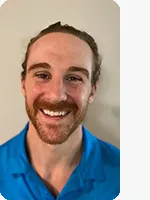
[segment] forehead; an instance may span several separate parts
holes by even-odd
[[[91,68],[93,58],[93,54],[91,49],[87,43],[81,39],[71,34],[65,33],[50,33],[44,36],[43,36],[36,41],[30,48],[27,64],[27,66],[35,64],[39,62],[49,62],[47,63],[56,62],[61,62],[61,64],[66,63],[64,64],[73,65],[80,65],[88,67],[89,65]]]

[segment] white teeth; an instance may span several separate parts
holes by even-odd
[[[44,109],[43,111],[46,115],[53,116],[64,116],[67,112],[66,111],[60,112],[55,112]]]

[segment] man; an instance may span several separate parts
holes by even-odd
[[[24,61],[22,65],[23,69],[21,76],[21,80],[22,92],[25,98],[26,111],[29,117],[29,121],[20,133],[0,147],[0,192],[7,200],[39,200],[43,199],[52,200],[56,199],[65,200],[85,200],[92,199],[111,200],[116,198],[119,194],[120,177],[119,173],[120,165],[120,160],[119,149],[110,144],[100,140],[94,136],[82,125],[88,106],[94,99],[100,74],[101,60],[96,43],[92,37],[86,33],[67,25],[62,25],[58,22],[41,31],[37,36],[32,39],[28,45]]]

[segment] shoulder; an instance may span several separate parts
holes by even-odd
[[[118,196],[120,192],[120,149],[111,144],[104,141],[98,139],[98,142],[100,146],[101,150],[101,154],[102,158],[103,168],[106,180],[107,180],[106,183],[107,187],[110,188],[109,194],[110,192],[113,196],[114,195]]]
[[[6,142],[4,144],[0,145],[0,173],[2,173],[5,169],[8,163],[9,159],[12,159],[10,158],[15,157],[15,153],[16,153],[19,142],[19,136],[20,138],[19,134],[15,136]]]
[[[1,145],[0,146],[0,151],[1,153],[7,150],[15,145],[16,145],[16,144],[18,141],[20,135],[18,133],[17,135],[7,141]]]
[[[8,160],[8,158],[15,157],[16,157],[16,154],[21,150],[19,149],[24,143],[25,138],[27,131],[28,127],[28,123],[27,123],[24,128],[23,130],[22,130],[18,133],[12,138],[6,142],[4,144],[0,145],[0,162],[2,162],[6,160]]]
[[[101,140],[97,138],[96,137],[97,143],[97,147],[99,147],[101,152],[101,156],[102,162],[106,176],[108,174],[110,177],[110,174],[115,174],[115,176],[117,175],[119,179],[120,171],[120,149],[113,145],[105,141]]]
[[[99,140],[99,144],[101,149],[102,160],[105,174],[107,178],[112,178],[116,183],[120,181],[120,149],[109,143],[101,140]]]
[[[92,151],[96,152],[96,149],[99,149],[97,156],[101,156],[102,161],[104,165],[108,165],[117,166],[115,167],[120,166],[120,149],[115,146],[114,145],[100,139],[95,136],[86,129],[85,128],[83,129],[86,136],[85,138],[86,142],[87,145],[88,143],[88,147],[90,147]]]
[[[95,182],[98,193],[99,193],[100,188],[103,186],[103,191],[107,191],[106,193],[112,194],[112,195],[116,196],[119,194],[120,190],[120,149],[111,144],[96,137],[88,131],[86,129],[86,142],[88,145],[88,149],[90,149],[90,159],[94,165],[94,166],[90,164],[88,165],[93,166],[95,175],[95,179],[98,179],[99,174],[103,175],[105,181],[103,181],[103,184],[98,184],[101,182],[97,181]]]
[[[120,166],[120,149],[113,145],[107,142],[103,141],[99,139],[98,140],[99,144],[101,147],[102,155],[104,164],[110,164],[114,166]]]
[[[119,195],[120,191],[120,149],[111,144],[101,140],[97,139],[99,145],[101,150],[102,162],[104,174],[105,178],[106,178],[104,190],[106,189],[107,193],[112,197],[114,197],[111,199],[114,199]],[[100,186],[101,185],[98,185],[98,189]]]
[[[0,146],[0,192],[6,199],[13,198],[11,195],[10,189],[10,185],[14,185],[13,178],[12,174],[11,173],[14,166],[13,160],[16,159],[16,156],[18,148],[19,140],[19,136],[17,135]],[[15,185],[13,190],[14,192],[15,187]],[[6,196],[9,195],[9,198]]]

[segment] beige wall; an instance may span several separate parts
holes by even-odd
[[[80,29],[87,31],[95,38],[98,43],[100,51],[103,56],[103,68],[96,101],[93,104],[89,109],[87,117],[84,123],[89,130],[95,135],[102,139],[107,141],[119,147],[119,118],[120,98],[119,89],[120,85],[119,78],[120,73],[119,68],[119,6],[112,0],[75,0],[77,1],[63,0],[8,0],[0,9],[0,96],[0,125],[1,129],[0,134],[0,144],[1,144],[15,135],[23,128],[28,119],[25,112],[24,105],[24,100],[21,94],[20,85],[20,79],[21,65],[28,40],[42,29],[55,22],[60,20],[64,23],[70,24]]]

